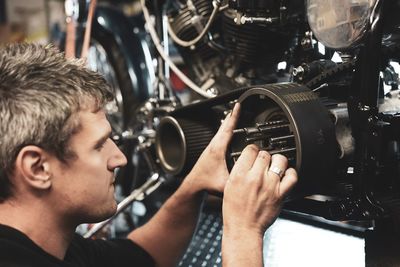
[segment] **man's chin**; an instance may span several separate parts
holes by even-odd
[[[90,220],[86,223],[98,223],[108,219],[115,215],[117,211],[117,204],[118,203],[114,202],[113,206],[109,207],[107,210],[103,210],[103,212],[102,212],[95,217],[90,218]]]

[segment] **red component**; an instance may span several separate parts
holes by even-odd
[[[170,76],[170,80],[171,84],[175,91],[180,92],[184,91],[187,87],[183,81],[177,76],[175,72],[171,71]],[[182,71],[185,73],[186,75],[186,71]]]

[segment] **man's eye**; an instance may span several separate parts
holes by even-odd
[[[100,145],[99,145],[95,147],[95,150],[100,151],[104,148],[104,144]]]
[[[104,142],[102,142],[98,144],[95,146],[95,150],[100,151],[104,148],[105,144],[106,143],[108,139]]]

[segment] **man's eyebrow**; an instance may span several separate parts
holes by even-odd
[[[97,142],[96,140],[95,147],[96,148],[97,148],[104,144],[111,135],[112,131],[110,130],[108,130]]]

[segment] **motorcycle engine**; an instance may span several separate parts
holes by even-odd
[[[170,2],[169,15],[170,28],[180,40],[187,41],[193,39],[203,31],[209,20],[213,20],[211,27],[205,36],[195,44],[187,46],[175,42],[178,49],[191,76],[205,89],[209,89],[218,94],[240,87],[255,84],[261,84],[275,82],[282,79],[277,72],[277,64],[286,59],[290,50],[295,48],[304,36],[306,24],[304,17],[304,7],[302,1],[230,1],[221,3],[217,1],[203,0],[175,0]],[[218,9],[218,13],[214,16],[214,9]]]

